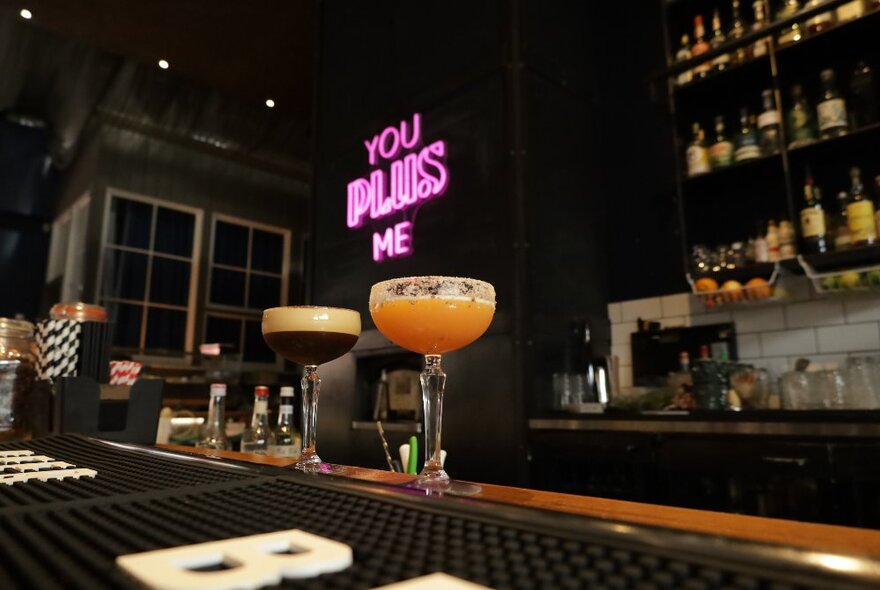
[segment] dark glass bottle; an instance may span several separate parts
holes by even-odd
[[[713,13],[712,23],[713,29],[713,34],[710,45],[711,49],[715,49],[726,43],[726,36],[722,29],[720,15],[717,7]],[[728,68],[731,61],[731,57],[729,53],[723,53],[712,59],[712,69],[716,71],[722,71]]]
[[[793,85],[791,93],[792,106],[788,113],[788,129],[791,140],[789,147],[792,148],[808,144],[814,141],[816,137],[814,122],[813,112],[804,96],[800,85]]]
[[[764,155],[771,155],[779,152],[781,135],[780,130],[780,116],[775,104],[773,91],[769,89],[762,92],[763,107],[763,111],[758,118],[758,127],[759,131],[761,148]]]
[[[749,115],[747,109],[743,107],[740,110],[740,131],[736,142],[735,161],[739,162],[760,157],[761,153],[758,140],[758,136],[754,126],[753,118]]]
[[[828,251],[828,238],[824,212],[821,201],[821,192],[814,180],[808,168],[804,186],[804,206],[800,212],[801,230],[803,244],[802,251],[807,254],[824,253]]]
[[[747,32],[743,21],[740,15],[740,0],[732,0],[732,23],[728,34],[728,38],[734,40],[739,39]],[[731,57],[734,64],[745,62],[749,57],[749,48],[746,46],[735,49]]]
[[[870,125],[878,121],[878,109],[876,87],[872,69],[864,60],[860,60],[857,65],[850,79],[850,102],[852,126],[856,128]]]
[[[823,89],[822,98],[817,105],[818,123],[820,136],[824,139],[841,136],[848,132],[847,112],[846,103],[838,91],[834,71],[827,68],[820,73]]]

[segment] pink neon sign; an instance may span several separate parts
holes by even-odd
[[[368,220],[378,220],[396,213],[402,213],[406,218],[406,211],[415,209],[423,201],[442,195],[448,186],[449,176],[445,161],[447,154],[446,141],[439,140],[424,146],[421,136],[421,115],[417,113],[412,116],[412,122],[404,120],[398,126],[390,126],[364,143],[370,165],[376,168],[367,177],[355,179],[347,184],[347,226],[352,229],[359,228]],[[412,221],[404,220],[381,232],[374,232],[372,236],[373,261],[380,262],[386,259],[412,254]],[[387,170],[379,167],[384,161],[390,161]]]

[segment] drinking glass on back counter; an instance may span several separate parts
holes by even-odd
[[[880,357],[853,357],[848,359],[846,365],[840,368],[820,367],[816,370],[804,371],[791,371],[784,374],[781,380],[782,386],[783,404],[786,409],[801,410],[868,409],[880,408]]]

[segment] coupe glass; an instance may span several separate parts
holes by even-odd
[[[482,281],[466,278],[427,276],[394,279],[378,283],[372,287],[369,305],[372,318],[380,332],[390,340],[403,348],[425,356],[425,368],[421,374],[425,427],[425,465],[413,486],[423,489],[455,494],[470,494],[479,491],[479,487],[450,480],[441,463],[442,407],[446,376],[441,367],[442,355],[466,346],[481,336],[489,327],[495,311],[495,292],[492,285]]]
[[[302,455],[294,467],[306,471],[328,471],[328,466],[322,462],[316,451],[317,410],[321,381],[317,371],[319,365],[344,355],[354,346],[361,332],[361,318],[357,311],[342,308],[303,306],[288,306],[264,310],[262,321],[262,333],[269,347],[284,358],[305,366],[305,373],[301,382],[302,389],[303,443]]]

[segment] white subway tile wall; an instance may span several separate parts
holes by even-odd
[[[822,298],[813,294],[806,279],[799,277],[786,277],[780,286],[789,296],[789,302],[750,307],[745,305],[708,311],[698,298],[688,293],[613,303],[608,306],[612,337],[612,354],[619,358],[621,388],[632,386],[632,366],[630,335],[635,331],[637,318],[660,322],[663,327],[698,326],[734,321],[736,326],[738,356],[743,361],[769,370],[778,375],[792,368],[798,358],[805,357],[816,363],[843,364],[848,356],[880,352],[880,295],[856,294],[839,298]]]

